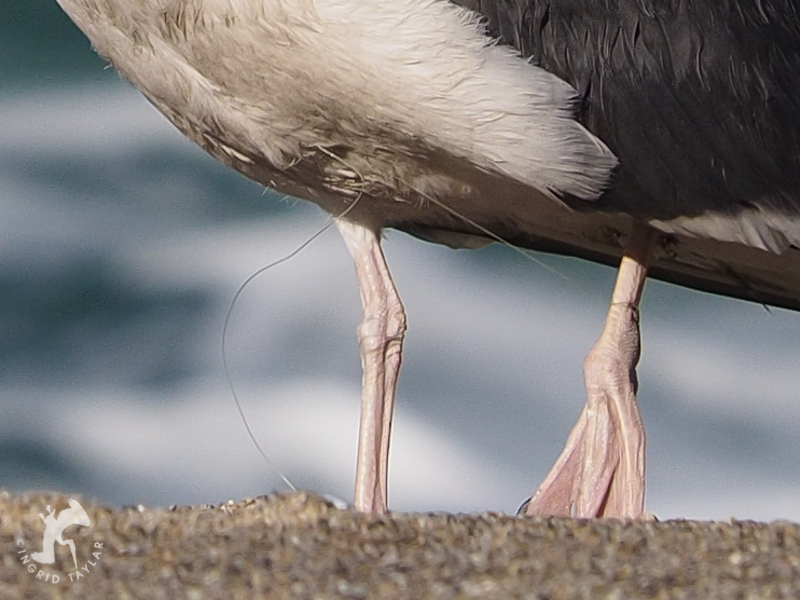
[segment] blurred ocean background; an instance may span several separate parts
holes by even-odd
[[[212,503],[285,489],[274,469],[259,456],[239,419],[222,367],[220,341],[225,314],[240,283],[255,270],[291,252],[328,221],[326,215],[308,202],[283,200],[220,165],[184,139],[140,95],[103,64],[53,0],[3,0],[0,9],[0,487],[15,490],[58,489],[116,504]],[[577,260],[540,255],[562,278],[502,247],[456,252],[389,231],[384,247],[410,317],[391,456],[390,501],[394,510],[514,511],[542,479],[559,452],[583,404],[582,360],[602,327],[615,271]],[[648,435],[648,510],[662,517],[800,519],[800,314],[694,292],[650,280],[642,307],[643,350],[639,399]],[[235,307],[228,336],[230,370],[252,429],[274,463],[300,488],[352,497],[360,386],[360,366],[355,331],[361,315],[352,262],[333,228],[293,259],[255,279]]]

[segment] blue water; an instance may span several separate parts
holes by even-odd
[[[290,252],[328,221],[315,206],[275,196],[221,166],[184,140],[142,98],[102,65],[52,0],[5,0],[0,28],[0,487],[27,489],[55,488],[118,504],[205,503],[263,493],[284,487],[274,469],[259,457],[240,422],[221,366],[220,337],[225,313],[240,282],[258,268]],[[389,231],[385,250],[410,317],[394,434],[390,489],[392,506],[401,510],[514,510],[549,469],[583,403],[581,361],[601,328],[614,275],[613,270],[561,257],[542,256],[563,278],[502,248],[454,252]],[[640,371],[640,405],[648,432],[648,510],[662,517],[800,519],[800,368],[800,315],[649,282],[642,309],[644,350]],[[243,294],[231,320],[229,354],[232,376],[253,429],[275,464],[298,486],[350,497],[354,471],[360,373],[355,331],[361,312],[352,266],[336,231],[329,231],[296,258],[258,278]]]

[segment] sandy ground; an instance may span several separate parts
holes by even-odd
[[[269,496],[212,506],[156,508],[132,507],[117,509],[78,499],[91,521],[89,526],[71,525],[61,535],[75,542],[77,571],[68,547],[55,543],[55,563],[47,565],[34,561],[30,556],[42,549],[48,505],[58,520],[69,499],[57,493],[16,495],[0,492],[0,599],[99,598],[282,598],[302,599],[353,598],[545,598],[553,600],[565,598],[791,598],[800,594],[800,525],[783,522],[624,522],[613,520],[523,519],[497,514],[392,514],[378,519],[338,508],[320,498],[303,493]]]

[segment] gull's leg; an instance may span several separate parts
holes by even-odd
[[[355,495],[356,510],[373,514],[384,514],[387,509],[387,480],[389,447],[395,392],[400,365],[402,342],[406,327],[406,315],[382,252],[378,231],[365,226],[339,219],[336,223],[348,249],[354,260],[363,308],[363,320],[358,329],[358,334],[363,372],[361,413]]]
[[[587,392],[587,402],[561,454],[545,480],[528,503],[526,515],[549,516],[640,518],[644,510],[645,435],[636,400],[637,382],[635,369],[640,353],[638,306],[646,278],[647,265],[654,234],[645,228],[635,228],[630,242],[622,258],[612,297],[611,305],[602,334],[584,361],[584,375]]]

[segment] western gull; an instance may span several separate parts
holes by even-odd
[[[796,0],[762,0],[758,3],[612,0],[143,0],[57,0],[98,51],[185,135],[224,163],[268,187],[314,202],[333,216],[354,260],[365,315],[358,333],[364,372],[355,500],[357,509],[377,514],[387,511],[387,474],[392,412],[406,320],[380,245],[380,230],[389,227],[453,247],[502,240],[526,247],[621,265],[605,327],[584,365],[588,402],[553,470],[528,504],[527,514],[639,517],[644,509],[644,433],[635,400],[639,348],[638,305],[646,275],[708,291],[800,310],[798,187],[800,183],[800,128],[796,124],[800,30]]]

